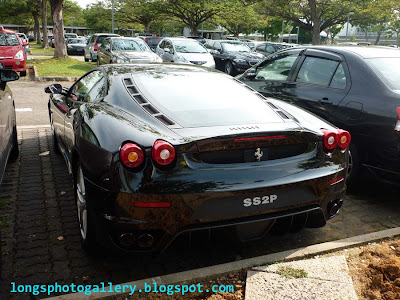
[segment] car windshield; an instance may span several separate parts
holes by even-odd
[[[75,34],[65,34],[65,38],[75,38],[78,36]]]
[[[168,116],[182,126],[187,127],[193,127],[254,124],[259,124],[269,122],[281,122],[282,120],[263,102],[261,98],[231,78],[216,72],[189,72],[185,71],[169,72],[150,72],[136,73],[134,76],[139,89],[158,108]],[[198,92],[199,86],[205,88]]]
[[[243,43],[233,42],[223,42],[222,45],[224,52],[251,52],[251,50],[248,46]]]
[[[0,33],[0,46],[18,46],[19,44],[19,43],[18,39],[16,35],[12,33]]]
[[[194,40],[175,40],[177,41],[173,41],[175,48],[178,53],[207,53],[207,50],[198,42]]]
[[[85,44],[86,42],[86,40],[82,38],[83,39],[68,39],[68,44]]]
[[[146,44],[143,40],[139,40],[119,39],[114,39],[112,43],[112,50],[117,51],[147,51],[149,50]]]
[[[373,58],[365,60],[367,63],[389,87],[390,89],[400,91],[400,72],[398,71],[400,68],[400,57],[395,57],[393,58]]]

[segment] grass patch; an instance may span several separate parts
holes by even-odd
[[[306,278],[308,275],[306,271],[302,269],[296,269],[290,266],[282,266],[277,269],[277,274],[287,279],[296,278]]]
[[[29,49],[28,49],[31,53],[33,55],[54,55],[54,48],[49,47],[49,48],[44,49],[42,48],[42,44],[38,44],[35,42],[30,42],[29,45]]]
[[[56,76],[79,77],[85,73],[91,70],[95,65],[95,63],[80,62],[80,61],[70,58],[52,58],[46,59],[41,60],[37,59],[31,60],[27,64],[35,66],[39,76]]]

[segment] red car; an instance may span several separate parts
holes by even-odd
[[[20,40],[15,32],[8,30],[4,29],[4,27],[0,26],[0,69],[11,69],[20,73],[20,76],[26,76],[26,58],[21,40]]]

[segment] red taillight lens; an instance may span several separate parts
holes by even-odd
[[[168,165],[174,161],[175,157],[175,150],[173,146],[167,142],[166,142],[162,140],[156,140],[154,144],[152,150],[152,157],[155,162],[160,165],[164,166]]]
[[[120,152],[120,159],[125,166],[129,168],[134,168],[138,167],[143,163],[144,159],[144,154],[142,150],[138,145],[131,143],[126,143],[121,147]]]
[[[97,41],[94,45],[94,51],[98,51],[98,46]]]
[[[134,207],[149,208],[168,208],[170,207],[170,203],[168,202],[135,202],[133,203]]]
[[[400,107],[397,107],[396,110],[398,118],[397,117],[397,122],[394,129],[395,131],[400,132]]]
[[[329,151],[333,150],[336,146],[338,143],[338,136],[335,132],[323,129],[321,129],[324,135],[323,140],[325,149]]]
[[[340,130],[339,128],[338,133],[338,146],[343,150],[345,150],[349,145],[351,140],[351,136],[350,133],[344,130]]]

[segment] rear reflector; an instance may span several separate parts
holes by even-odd
[[[335,179],[330,181],[330,185],[334,185],[344,180],[344,176],[341,176]]]
[[[239,138],[235,138],[234,142],[241,141],[254,141],[261,140],[278,139],[282,139],[287,137],[284,135],[276,135],[274,136],[267,136],[257,137]]]
[[[397,107],[396,110],[398,118],[397,117],[397,122],[394,129],[395,131],[400,132],[400,107]]]
[[[134,202],[134,207],[151,208],[168,208],[170,207],[170,203],[166,202]]]

